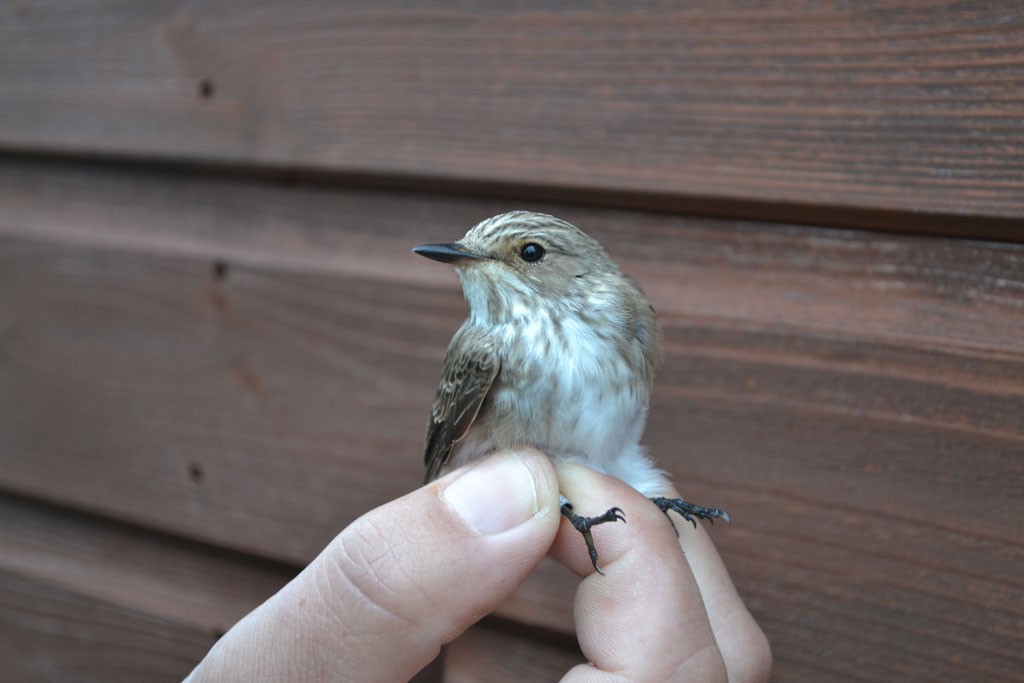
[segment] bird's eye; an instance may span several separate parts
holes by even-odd
[[[545,250],[540,244],[530,242],[522,246],[519,253],[521,258],[528,263],[534,263],[542,259],[545,254]]]

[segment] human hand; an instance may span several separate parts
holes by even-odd
[[[596,574],[578,533],[565,521],[551,551],[553,557],[583,578],[575,597],[574,615],[580,647],[590,664],[580,664],[562,679],[562,683],[662,682],[681,681],[759,683],[769,680],[772,662],[768,641],[739,596],[704,526],[691,524],[674,515],[672,519],[679,531],[678,539],[662,512],[644,496],[623,482],[579,465],[558,465],[557,470],[562,492],[571,501],[584,501],[575,511],[584,515],[616,506],[624,509],[628,524],[603,524],[593,529],[604,576]],[[679,497],[675,491],[663,493],[668,497]]]
[[[607,500],[629,500],[630,525],[596,532],[606,577],[595,576],[575,530],[560,524],[558,482],[549,460],[538,452],[503,453],[473,464],[371,512],[352,523],[292,582],[233,627],[214,647],[187,680],[191,683],[206,681],[406,681],[434,658],[440,649],[509,596],[554,543],[554,556],[585,577],[576,598],[577,626],[583,651],[595,664],[573,668],[565,682],[616,680],[691,680],[660,675],[671,670],[701,681],[725,681],[725,661],[732,681],[766,681],[771,662],[763,636],[739,600],[707,536],[683,530],[687,551],[685,558],[661,512],[628,486],[582,468],[562,468],[564,491],[597,506]]]

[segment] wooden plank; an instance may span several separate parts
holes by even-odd
[[[80,681],[84,683],[181,681],[215,640],[205,633],[148,616],[0,571],[0,679],[22,683],[57,681]]]
[[[7,452],[33,454],[14,461],[1,476],[9,485],[43,497],[60,490],[108,513],[136,509],[143,524],[173,523],[171,529],[252,551],[280,535],[274,557],[299,562],[309,558],[355,515],[416,486],[423,411],[429,405],[437,375],[437,360],[463,309],[451,282],[447,292],[360,280],[233,268],[221,282],[207,263],[8,242],[2,256],[7,355],[4,421]],[[732,437],[763,450],[777,442],[805,479],[816,477],[819,454],[837,449],[846,467],[893,467],[893,476],[881,483],[899,491],[916,477],[918,441],[942,431],[944,441],[932,447],[933,457],[955,460],[953,445],[982,444],[988,467],[1002,467],[1005,454],[1021,447],[1021,411],[1018,294],[987,275],[976,282],[992,313],[979,320],[966,290],[959,321],[955,301],[943,299],[944,271],[918,271],[919,283],[900,277],[892,282],[934,290],[895,300],[835,279],[855,263],[835,264],[824,277],[807,278],[800,306],[785,305],[774,296],[801,294],[797,272],[774,274],[785,286],[774,293],[755,267],[738,255],[746,282],[734,271],[655,278],[669,356],[655,398],[648,442],[667,466],[706,476],[742,469],[761,482],[778,480],[777,463],[752,462],[744,449],[724,450]],[[874,453],[881,445],[835,443],[831,433],[865,426],[898,440],[892,456]],[[730,417],[761,415],[748,429],[735,425],[723,433],[698,423],[711,402],[723,405]],[[995,272],[1002,255],[1008,275],[1019,250],[990,249],[985,270]],[[751,310],[747,319],[703,319],[701,310],[724,303],[732,316]],[[669,302],[695,275],[701,282],[691,301]],[[254,496],[244,473],[258,467],[267,488]],[[705,462],[688,454],[705,448],[724,451],[725,461]],[[827,288],[834,288],[830,319],[815,315]],[[769,415],[771,429],[793,425],[768,444],[760,433]],[[966,480],[963,492],[990,495],[988,482]],[[832,423],[813,450],[809,442],[820,419]],[[110,488],[132,490],[135,501],[102,495]],[[851,317],[874,301],[873,320]],[[319,534],[294,533],[297,523],[312,524]],[[674,454],[676,439],[693,429],[682,442],[691,450]],[[991,513],[1009,524],[1015,518],[1011,509]],[[776,316],[778,327],[763,333],[766,316]],[[730,293],[718,289],[727,279],[738,283]],[[906,310],[901,321],[884,317]],[[94,457],[111,459],[98,469]],[[749,299],[758,288],[766,299]]]
[[[420,451],[425,406],[429,406],[437,373],[435,353],[423,350],[425,308],[437,307],[438,293],[427,290],[418,301],[396,288],[390,298],[407,300],[408,307],[380,319],[375,301],[386,295],[387,285],[349,279],[333,280],[235,268],[220,282],[208,262],[126,257],[115,252],[64,250],[27,243],[7,243],[0,258],[0,313],[9,355],[0,370],[0,447],[12,467],[2,481],[28,494],[79,506],[251,552],[273,537],[282,544],[269,556],[303,565],[356,515],[416,487],[422,477]],[[324,304],[348,311],[321,318]],[[433,346],[443,346],[445,331],[437,330]],[[255,473],[265,486],[251,489]]]
[[[1024,11],[1016,0],[958,2],[939,0],[857,4],[828,0],[808,6],[713,0],[686,3],[655,2],[603,12],[551,2],[484,9],[474,3],[281,2],[129,3],[95,0],[71,7],[18,3],[0,15],[0,146],[10,150],[170,159],[323,171],[369,180],[397,176],[416,183],[439,182],[448,187],[518,188],[519,196],[570,196],[640,206],[844,225],[952,228],[951,216],[990,234],[1021,235],[1009,222],[1024,217]]]
[[[293,569],[74,512],[0,494],[0,681],[180,681],[229,627],[279,589],[293,574]],[[519,635],[503,634],[492,629],[471,629],[457,642],[458,655],[448,658],[444,668],[458,680],[485,680],[473,666],[484,656],[498,660],[497,672],[513,666],[532,648],[522,629]],[[558,648],[541,646],[530,659],[561,662],[567,658]],[[413,680],[425,682],[441,680],[442,670],[432,665]]]
[[[290,570],[122,525],[0,495],[0,681],[181,681],[223,632],[290,578]]]
[[[938,680],[951,671],[963,680],[1010,681],[1021,666],[1024,600],[1016,569],[1024,558],[1024,501],[1019,497],[1024,449],[1024,249],[1016,246],[865,234],[547,205],[599,237],[648,290],[666,328],[666,362],[659,379],[646,441],[691,498],[728,507],[737,523],[713,531],[737,583],[772,640],[781,680]],[[6,213],[0,261],[0,479],[6,488],[296,564],[304,563],[353,517],[417,484],[421,432],[444,345],[465,312],[451,272],[407,255],[408,245],[456,236],[475,219],[498,211],[500,202],[225,181],[218,184],[152,174],[32,175],[9,172],[19,183],[0,183]],[[570,633],[573,578],[546,565],[501,611],[505,618]]]
[[[563,647],[558,643],[535,634],[532,638],[524,636],[523,632],[511,633],[504,631],[499,624],[497,628],[477,627],[470,630],[447,647],[445,683],[505,683],[509,681],[529,681],[537,683],[556,683],[574,666],[586,661],[577,647]]]
[[[285,584],[296,573],[294,569],[157,534],[139,528],[7,496],[0,496],[0,572],[21,576],[35,583],[49,585],[111,608],[142,614],[201,633],[209,646],[222,633]]]

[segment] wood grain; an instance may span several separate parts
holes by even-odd
[[[139,527],[114,523],[104,519],[7,496],[0,496],[0,571],[23,576],[35,582],[55,586],[95,602],[144,614],[197,631],[209,638],[209,644],[293,577],[295,569],[158,534]]]
[[[453,642],[447,649],[445,683],[505,683],[511,681],[528,681],[538,683],[557,683],[573,667],[586,661],[577,648],[563,648],[540,637],[526,638],[520,633],[509,633],[499,628],[475,627]]]
[[[0,571],[0,676],[3,680],[24,683],[59,681],[80,681],[84,683],[182,681],[214,641],[208,635],[136,612],[119,608],[54,587]]]
[[[1016,570],[1024,559],[1024,472],[1024,249],[1011,245],[895,236],[545,205],[598,237],[649,292],[665,328],[666,360],[657,385],[646,442],[691,499],[729,508],[736,523],[712,531],[738,586],[772,641],[779,680],[1012,680],[1021,667],[1024,591]],[[22,165],[4,170],[0,287],[0,484],[11,490],[299,566],[354,517],[418,484],[422,430],[444,347],[465,311],[452,273],[407,254],[410,244],[456,237],[473,221],[503,208],[502,202],[422,195],[114,172],[86,174]],[[506,618],[551,632],[570,633],[574,578],[547,563],[499,612]]]
[[[713,0],[620,5],[604,11],[549,2],[483,9],[476,4],[277,2],[129,3],[96,0],[71,7],[16,2],[0,14],[0,147],[37,153],[100,155],[318,171],[375,182],[498,189],[531,199],[572,196],[585,201],[861,227],[939,228],[1019,237],[1024,199],[1024,12],[1018,2],[930,0],[852,4],[836,0],[786,5]]]
[[[137,520],[249,551],[280,535],[273,557],[299,562],[309,558],[354,516],[417,485],[420,459],[387,455],[417,452],[441,353],[464,308],[450,282],[448,292],[353,279],[234,268],[222,282],[208,263],[9,242],[3,252],[3,320],[6,338],[4,433],[8,452],[34,454],[11,462],[1,477],[11,485],[44,497],[60,490],[110,514],[125,509]],[[860,274],[842,286],[837,263],[824,278],[835,287],[830,319],[812,314],[827,285],[809,278],[805,290],[791,289],[799,274],[779,274],[783,292],[759,285],[759,273],[741,253],[733,255],[744,265],[697,276],[715,299],[737,303],[725,319],[705,318],[706,296],[686,298],[685,273],[670,292],[664,276],[652,291],[664,322],[668,360],[658,383],[647,440],[661,461],[681,474],[729,479],[734,470],[760,483],[785,483],[774,457],[776,445],[806,485],[847,487],[853,469],[873,483],[843,494],[873,508],[881,491],[907,489],[922,471],[955,467],[958,450],[977,443],[973,457],[1013,478],[1021,474],[1010,454],[1020,448],[1020,308],[995,278],[976,279],[993,297],[985,320],[975,320],[966,292],[962,320],[941,290],[948,285],[942,270],[917,272],[924,290],[898,305],[882,289],[853,296]],[[955,478],[964,496],[1013,498],[994,481]],[[1019,250],[991,248],[984,270],[992,271],[1005,256],[1008,270]],[[994,509],[988,521],[1013,529],[1015,511]],[[246,472],[255,468],[267,488],[254,496]],[[110,488],[132,491],[135,502],[102,495]],[[907,315],[883,330],[888,315],[902,306]],[[919,465],[917,450],[928,444],[929,464]],[[318,534],[296,533],[298,523],[312,523]],[[867,429],[873,443],[857,443],[853,436]],[[859,321],[846,317],[859,309],[873,316]],[[101,454],[108,464],[98,468],[87,454]],[[821,454],[829,455],[827,471],[819,474]],[[892,473],[879,482],[871,466]],[[785,295],[805,306],[783,307]],[[936,515],[943,501],[930,499]],[[882,433],[900,445],[887,446]]]
[[[294,574],[292,568],[150,532],[144,529],[0,494],[0,655],[0,680],[27,683],[34,681],[180,681],[229,627],[273,594]],[[511,680],[500,677],[518,668],[550,674],[579,660],[579,652],[562,644],[548,644],[492,621],[489,625],[470,628],[449,650],[443,669],[431,665],[413,680],[420,682],[447,680],[476,681]]]
[[[0,653],[0,681],[180,681],[190,672],[216,640],[238,620],[279,589],[291,576],[294,570],[125,525],[0,494]]]

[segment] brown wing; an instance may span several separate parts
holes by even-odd
[[[446,354],[443,375],[439,385],[425,439],[425,462],[427,469],[425,483],[432,481],[450,457],[455,444],[464,437],[476,418],[482,404],[500,368],[500,359],[491,338],[477,328],[463,327],[455,335]]]

